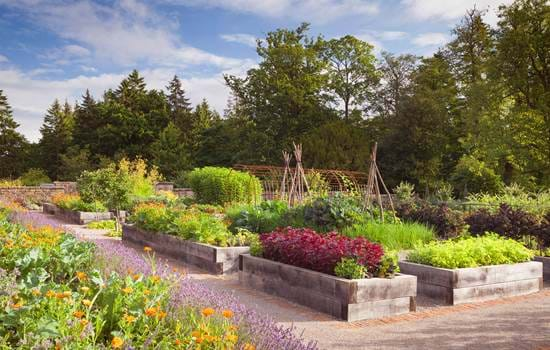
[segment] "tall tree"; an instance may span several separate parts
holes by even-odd
[[[501,6],[496,40],[497,56],[496,65],[505,83],[507,94],[513,97],[515,105],[512,110],[514,125],[519,130],[513,134],[517,136],[519,154],[528,159],[528,167],[524,170],[526,175],[539,179],[539,184],[550,185],[550,28],[548,24],[550,16],[550,4],[544,0],[517,0],[509,6]]]
[[[74,123],[74,117],[72,107],[66,102],[62,106],[57,99],[56,99],[47,111],[42,125],[40,129],[41,137],[39,144],[42,166],[47,172],[49,177],[53,179],[57,179],[59,175],[59,168],[61,164],[61,156],[72,143],[72,134]]]
[[[268,33],[266,39],[258,43],[257,52],[261,60],[258,67],[248,71],[245,79],[234,76],[225,76],[226,82],[233,92],[242,103],[258,132],[263,133],[273,141],[273,148],[261,157],[270,162],[279,162],[281,150],[300,138],[304,133],[330,120],[334,120],[335,113],[326,106],[328,101],[323,91],[327,83],[327,77],[324,73],[327,67],[326,61],[319,57],[324,44],[320,38],[311,38],[307,36],[308,24],[303,24],[294,30],[281,29]]]
[[[170,119],[180,131],[183,140],[189,139],[189,132],[192,128],[193,121],[191,104],[185,94],[181,81],[176,74],[166,87],[168,93],[167,97],[170,110]]]
[[[153,162],[158,168],[162,175],[167,179],[172,180],[177,176],[178,172],[191,169],[193,165],[190,160],[189,152],[185,145],[181,141],[182,136],[180,130],[171,121],[166,128],[160,133],[158,140],[153,143],[151,147],[153,156]]]
[[[20,126],[13,118],[11,106],[9,104],[6,96],[2,90],[0,90],[0,174],[0,178],[14,177],[20,174],[23,169],[25,160],[23,159],[25,150],[27,145],[27,142],[23,135],[16,130]]]
[[[368,100],[372,100],[375,86],[377,85],[379,79],[375,65],[376,61],[373,51],[373,46],[350,35],[345,36],[337,39],[332,39],[326,42],[322,51],[321,55],[328,63],[327,71],[328,77],[328,81],[327,88],[343,103],[344,111],[344,119],[348,121],[350,114],[350,107],[355,106],[361,108],[364,103]]]

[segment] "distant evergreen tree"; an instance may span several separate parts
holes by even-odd
[[[115,90],[114,95],[118,100],[120,102],[127,107],[132,108],[136,107],[135,103],[137,98],[146,93],[146,84],[143,77],[139,73],[135,68],[128,76],[127,78],[123,79],[118,88]]]
[[[40,129],[42,137],[39,142],[42,166],[47,172],[49,177],[53,179],[57,179],[59,175],[59,168],[61,165],[61,156],[68,148],[72,143],[72,133],[74,125],[74,115],[72,107],[66,102],[63,106],[56,99],[46,113],[43,124]]]
[[[181,81],[176,74],[166,87],[168,93],[167,97],[170,110],[170,120],[180,131],[182,141],[187,142],[190,137],[190,133],[192,129],[193,119],[191,104],[185,94]]]
[[[9,104],[6,96],[4,95],[3,90],[0,90],[0,178],[13,177],[19,175],[24,165],[23,163],[24,159],[22,159],[27,146],[27,142],[23,135],[15,130],[20,126],[13,118],[11,106]]]
[[[193,165],[190,160],[189,153],[185,146],[181,141],[181,132],[171,121],[166,128],[160,133],[158,140],[153,143],[151,147],[152,150],[153,162],[159,169],[166,179],[173,180],[179,171],[192,169]]]

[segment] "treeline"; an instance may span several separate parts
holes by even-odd
[[[282,164],[281,150],[290,148],[292,141],[304,143],[304,164],[309,167],[367,170],[370,148],[375,141],[379,146],[378,162],[386,181],[392,187],[404,180],[415,184],[424,194],[451,185],[457,195],[477,191],[496,192],[505,184],[518,183],[530,190],[550,186],[550,32],[548,21],[550,6],[545,0],[520,0],[499,9],[499,23],[495,30],[483,22],[483,12],[471,9],[452,31],[452,40],[430,57],[384,53],[377,60],[371,45],[352,36],[329,40],[308,35],[308,25],[304,24],[295,29],[280,29],[269,33],[256,47],[261,62],[244,77],[224,76],[232,94],[222,117],[205,102],[192,107],[177,76],[168,84],[166,92],[147,89],[143,78],[135,70],[114,90],[108,90],[98,100],[86,92],[76,106],[54,102],[46,114],[41,130],[42,138],[37,144],[28,144],[17,132],[9,108],[0,107],[2,136],[0,141],[1,177],[17,176],[29,168],[42,168],[54,179],[73,179],[83,170],[96,168],[117,159],[140,157],[157,166],[167,179],[178,179],[185,170],[204,165],[263,164]],[[0,106],[8,104],[2,96]]]

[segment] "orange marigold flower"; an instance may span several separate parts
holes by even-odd
[[[80,325],[84,327],[89,323],[89,321],[85,319],[81,319],[80,321]]]
[[[36,296],[40,296],[41,294],[40,290],[36,289],[33,289],[32,292],[33,295]]]
[[[176,339],[174,343],[177,347],[178,346],[182,344],[182,342],[178,339]]]
[[[222,315],[226,318],[232,318],[234,314],[232,310],[227,309],[222,311]]]
[[[73,315],[74,317],[78,318],[82,318],[85,314],[85,313],[79,310],[78,310],[74,312]]]
[[[145,311],[145,313],[146,315],[151,317],[156,315],[158,311],[156,307],[150,307],[152,308],[147,308]]]
[[[143,294],[147,296],[151,294],[151,291],[147,289],[143,291]]]
[[[82,299],[82,304],[88,307],[91,306],[92,302],[90,300],[86,299],[84,299],[83,301]]]
[[[48,290],[45,295],[50,298],[54,297],[55,295],[56,297],[56,293],[52,290]]]
[[[79,281],[83,281],[87,280],[87,274],[83,272],[76,272],[76,275]]]
[[[160,277],[156,275],[152,275],[154,276],[151,276],[151,279],[153,283],[156,283],[160,281]]]
[[[194,331],[192,332],[191,333],[192,337],[198,338],[199,336],[200,338],[200,333],[201,335],[200,331]]]
[[[123,292],[126,294],[129,294],[133,292],[133,289],[130,287],[125,287],[127,288],[123,288],[122,291]]]
[[[153,249],[151,247],[147,246],[146,245],[143,249],[144,252],[151,252]]]
[[[243,348],[243,350],[256,350],[256,347],[253,345],[249,343],[246,343]]]
[[[214,314],[215,312],[216,311],[212,308],[204,308],[201,312],[204,316],[208,317]]]
[[[23,305],[23,303],[19,302],[15,304],[11,307],[14,309],[18,309],[22,307]]]
[[[131,277],[136,281],[142,276],[139,274],[135,274]]]
[[[131,315],[125,315],[124,318],[125,321],[129,323],[131,323],[135,322],[136,319],[137,318]]]
[[[238,340],[238,336],[234,334],[228,334],[227,333],[226,338],[229,342],[236,343]]]
[[[167,313],[163,311],[161,311],[159,312],[157,317],[160,319],[162,319],[166,317]]]
[[[118,337],[115,337],[112,339],[111,346],[116,349],[117,348],[121,348],[124,343],[124,341],[123,339]]]

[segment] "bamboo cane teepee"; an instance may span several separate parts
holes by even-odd
[[[380,188],[380,184],[381,184],[389,200],[390,206],[393,212],[395,212],[391,195],[388,190],[384,182],[376,161],[377,151],[377,143],[375,143],[371,154],[367,184],[365,195],[365,207],[370,208],[372,204],[371,200],[375,199],[379,207],[380,213],[381,221],[384,222],[384,210],[381,195]]]
[[[292,179],[290,193],[289,191],[288,201],[289,205],[300,204],[304,201],[304,190],[307,192],[309,188],[308,184],[302,164],[302,148],[301,144],[296,145],[293,141],[294,151],[294,156],[296,160],[296,164]]]
[[[288,188],[287,187],[287,183],[292,175],[291,176],[290,164],[292,157],[292,156],[289,152],[283,151],[284,166],[284,170],[282,179],[280,187],[280,190],[279,199],[284,201],[288,199],[287,192]]]

